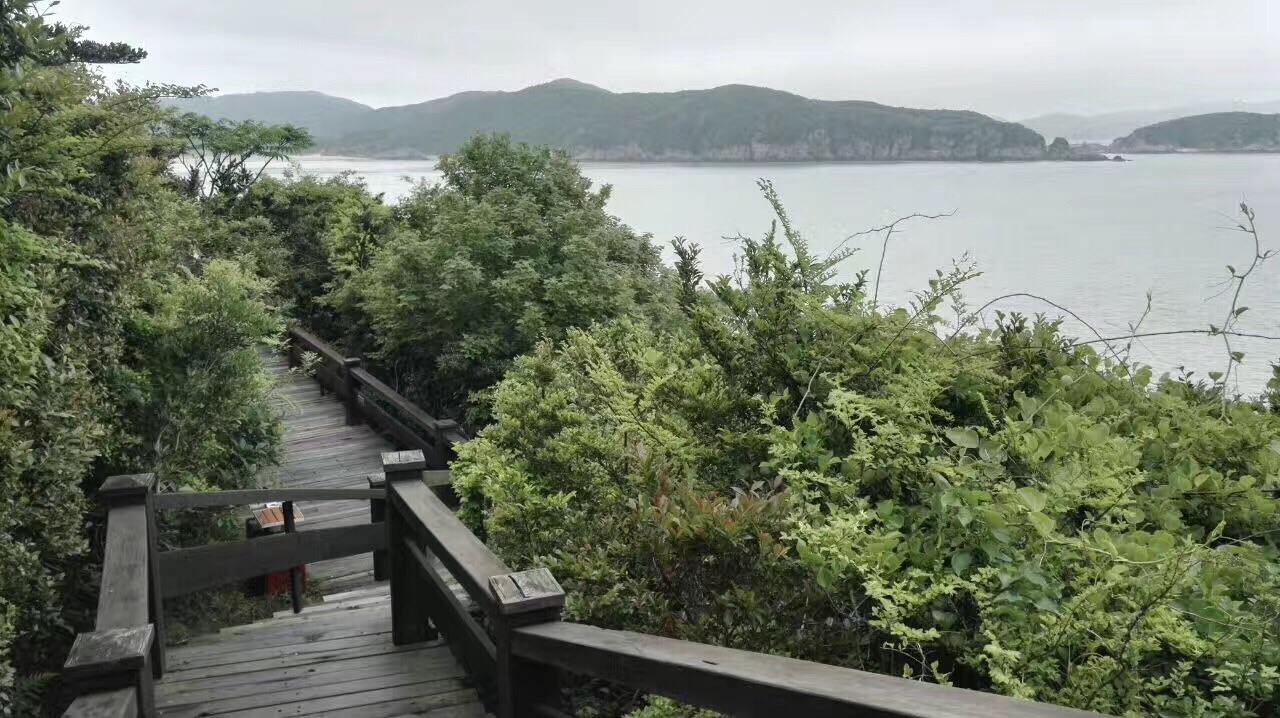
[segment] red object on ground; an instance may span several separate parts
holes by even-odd
[[[283,511],[281,506],[264,506],[253,511],[253,517],[246,520],[246,530],[247,538],[253,538],[281,533],[283,529]],[[250,589],[253,594],[272,596],[290,591],[290,578],[289,571],[285,570],[249,580]],[[306,565],[297,567],[301,574],[302,589],[305,593],[306,583]],[[294,507],[295,522],[300,522],[304,520],[303,514]]]
[[[272,596],[282,593],[288,593],[290,590],[290,575],[288,571],[285,571],[269,574],[265,578],[265,590],[267,595]],[[306,566],[297,567],[301,575],[302,590],[305,592],[307,575],[306,570]]]

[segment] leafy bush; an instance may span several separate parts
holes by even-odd
[[[513,358],[529,350],[542,336],[561,337],[567,327],[588,326],[594,321],[655,311],[663,304],[659,253],[646,236],[639,236],[604,211],[610,188],[595,189],[563,151],[512,144],[505,136],[478,136],[438,163],[445,181],[437,186],[421,185],[396,208],[407,228],[377,257],[359,289],[376,344],[375,354],[426,408],[460,417],[472,393],[490,387],[500,379]]]
[[[181,88],[105,89],[102,79],[79,62],[138,61],[145,53],[126,46],[80,40],[80,30],[46,24],[43,10],[28,0],[0,4],[0,168],[0,358],[7,372],[0,388],[0,561],[7,568],[0,577],[0,714],[48,714],[49,670],[60,667],[74,633],[88,626],[97,589],[90,538],[101,535],[101,515],[89,512],[93,490],[110,474],[157,470],[163,480],[239,486],[274,454],[278,429],[265,407],[266,378],[254,348],[277,333],[280,324],[261,298],[262,285],[232,261],[213,261],[196,250],[227,232],[193,201],[178,195],[166,171],[178,148],[150,131],[163,117],[155,98]]]
[[[493,394],[495,423],[461,450],[453,471],[467,519],[510,564],[549,567],[567,588],[571,619],[769,652],[1125,715],[1274,715],[1280,712],[1280,562],[1275,491],[1280,485],[1280,418],[1260,403],[1224,402],[1215,390],[1150,376],[1066,341],[1055,322],[1004,315],[993,329],[945,333],[939,314],[973,272],[964,266],[939,274],[908,308],[880,309],[859,282],[833,283],[834,261],[814,258],[767,187],[779,220],[763,239],[745,241],[740,271],[701,290],[696,248],[677,242],[686,331],[657,332],[629,320],[568,333],[517,360]]]
[[[285,310],[309,329],[346,347],[349,352],[356,355],[372,343],[358,293],[362,276],[380,251],[400,229],[391,209],[383,203],[380,195],[371,195],[361,179],[346,174],[326,180],[304,177],[295,181],[265,179],[254,185],[244,197],[228,204],[235,234],[223,243],[234,248],[256,247],[256,264],[276,282],[276,292],[286,306]]]

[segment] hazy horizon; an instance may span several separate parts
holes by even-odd
[[[224,94],[308,89],[378,107],[413,104],[469,90],[515,90],[565,76],[618,92],[660,92],[738,84],[758,85],[825,100],[858,99],[905,107],[969,109],[1012,121],[1052,113],[1093,114],[1231,101],[1259,102],[1280,100],[1274,69],[1280,66],[1280,47],[1273,30],[1280,22],[1280,5],[1266,0],[1227,0],[1213,5],[1183,0],[1122,4],[1101,0],[1080,0],[1041,8],[1014,0],[961,0],[939,7],[924,0],[909,0],[891,5],[813,0],[781,6],[763,1],[683,3],[660,0],[641,6],[604,7],[575,0],[528,4],[504,0],[488,5],[453,3],[430,7],[401,0],[385,0],[373,14],[353,0],[196,3],[174,3],[167,0],[64,0],[53,17],[90,26],[89,38],[138,44],[151,54],[142,65],[107,69],[112,79],[209,85]]]

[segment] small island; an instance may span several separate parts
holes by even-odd
[[[1200,152],[1280,152],[1280,114],[1266,114],[1243,112],[1222,112],[1186,117],[1145,126],[1112,143],[1110,150],[1137,153]]]

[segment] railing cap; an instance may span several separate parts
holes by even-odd
[[[494,576],[489,579],[491,592],[494,597],[499,613],[503,615],[512,615],[563,608],[565,600],[564,591],[547,568],[536,569]]]
[[[382,462],[385,473],[411,471],[424,469],[426,465],[425,456],[421,450],[386,452],[382,453]]]
[[[104,675],[139,669],[144,666],[154,638],[154,625],[149,624],[142,626],[101,630],[77,635],[64,666],[64,671],[68,677],[73,678]]]
[[[99,490],[99,495],[104,498],[115,498],[138,495],[144,495],[152,490],[155,484],[155,475],[151,473],[140,473],[142,474],[118,475],[109,477],[104,481]]]

